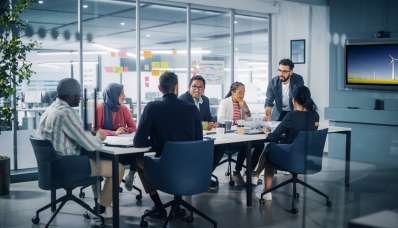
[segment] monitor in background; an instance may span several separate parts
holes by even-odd
[[[345,88],[366,89],[377,90],[398,91],[398,41],[394,41],[390,40],[386,41],[352,41],[347,41],[345,48]]]

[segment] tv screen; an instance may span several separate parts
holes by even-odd
[[[366,43],[347,43],[345,47],[346,72],[345,73],[345,86],[349,88],[376,89],[394,91],[398,90],[398,42],[378,43],[372,43],[368,42]]]

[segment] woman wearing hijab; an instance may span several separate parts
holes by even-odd
[[[123,134],[132,133],[136,131],[136,125],[132,117],[128,107],[123,104],[125,97],[123,89],[123,85],[115,83],[111,83],[106,88],[103,93],[103,103],[100,103],[97,108],[97,117],[96,124],[97,122],[96,130],[99,130],[107,136],[112,135],[118,135]]]

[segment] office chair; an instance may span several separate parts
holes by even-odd
[[[218,163],[217,167],[225,163],[228,163],[227,170],[225,173],[225,176],[229,176],[229,182],[230,186],[234,186],[235,184],[234,180],[232,178],[232,165],[230,164],[235,163],[236,165],[237,161],[231,157],[238,152],[238,150],[228,150],[230,149],[226,150],[225,149],[224,154],[228,155],[226,156],[228,157]],[[241,166],[246,169],[246,165]]]
[[[296,190],[296,183],[300,184],[310,189],[326,198],[326,205],[330,208],[332,204],[328,196],[319,190],[303,181],[298,178],[298,174],[302,174],[306,175],[318,173],[322,170],[322,163],[323,151],[328,130],[329,129],[321,129],[323,130],[307,131],[300,131],[292,144],[284,144],[270,143],[269,153],[267,156],[268,160],[276,169],[290,172],[293,177],[265,191],[261,195],[260,204],[265,204],[264,195],[290,183],[293,183],[293,195],[291,212],[295,214],[299,211],[295,206],[295,199],[299,197],[299,195]]]
[[[184,220],[187,222],[193,222],[193,213],[196,213],[217,227],[217,223],[212,219],[182,199],[182,196],[189,196],[207,191],[209,186],[211,176],[213,159],[213,151],[214,141],[212,140],[201,141],[167,142],[165,145],[161,157],[157,158],[146,156],[144,158],[144,176],[152,187],[166,193],[174,195],[174,200],[164,204],[163,209],[172,206],[164,226],[165,228],[173,214],[177,214],[180,205],[184,207],[190,211],[190,215]],[[158,211],[155,209],[144,214],[141,218],[140,227],[147,227],[148,224],[144,218]]]
[[[91,176],[91,172],[89,160],[88,156],[58,156],[50,141],[36,138],[31,135],[30,139],[35,155],[38,167],[39,180],[38,183],[40,188],[44,190],[50,190],[53,194],[58,189],[64,189],[67,194],[53,201],[53,198],[50,203],[41,208],[36,211],[36,216],[32,218],[32,223],[37,224],[40,222],[39,213],[51,207],[55,206],[59,203],[61,203],[46,225],[47,228],[65,204],[66,202],[71,200],[77,203],[100,219],[102,224],[104,224],[104,218],[98,214],[87,204],[72,194],[73,189],[82,186],[94,185],[100,178]]]

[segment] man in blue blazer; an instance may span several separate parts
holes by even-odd
[[[205,85],[205,80],[202,76],[198,75],[191,77],[189,84],[189,90],[181,95],[180,94],[179,99],[188,103],[195,105],[198,109],[200,113],[201,119],[202,121],[206,121],[209,122],[213,121],[213,118],[210,111],[209,98],[204,95]]]
[[[272,120],[277,121],[281,121],[288,112],[293,110],[292,97],[293,91],[297,88],[304,85],[303,77],[293,72],[294,64],[290,59],[283,59],[279,61],[278,72],[278,76],[273,77],[269,83],[266,93],[265,108],[265,120],[268,121]]]

